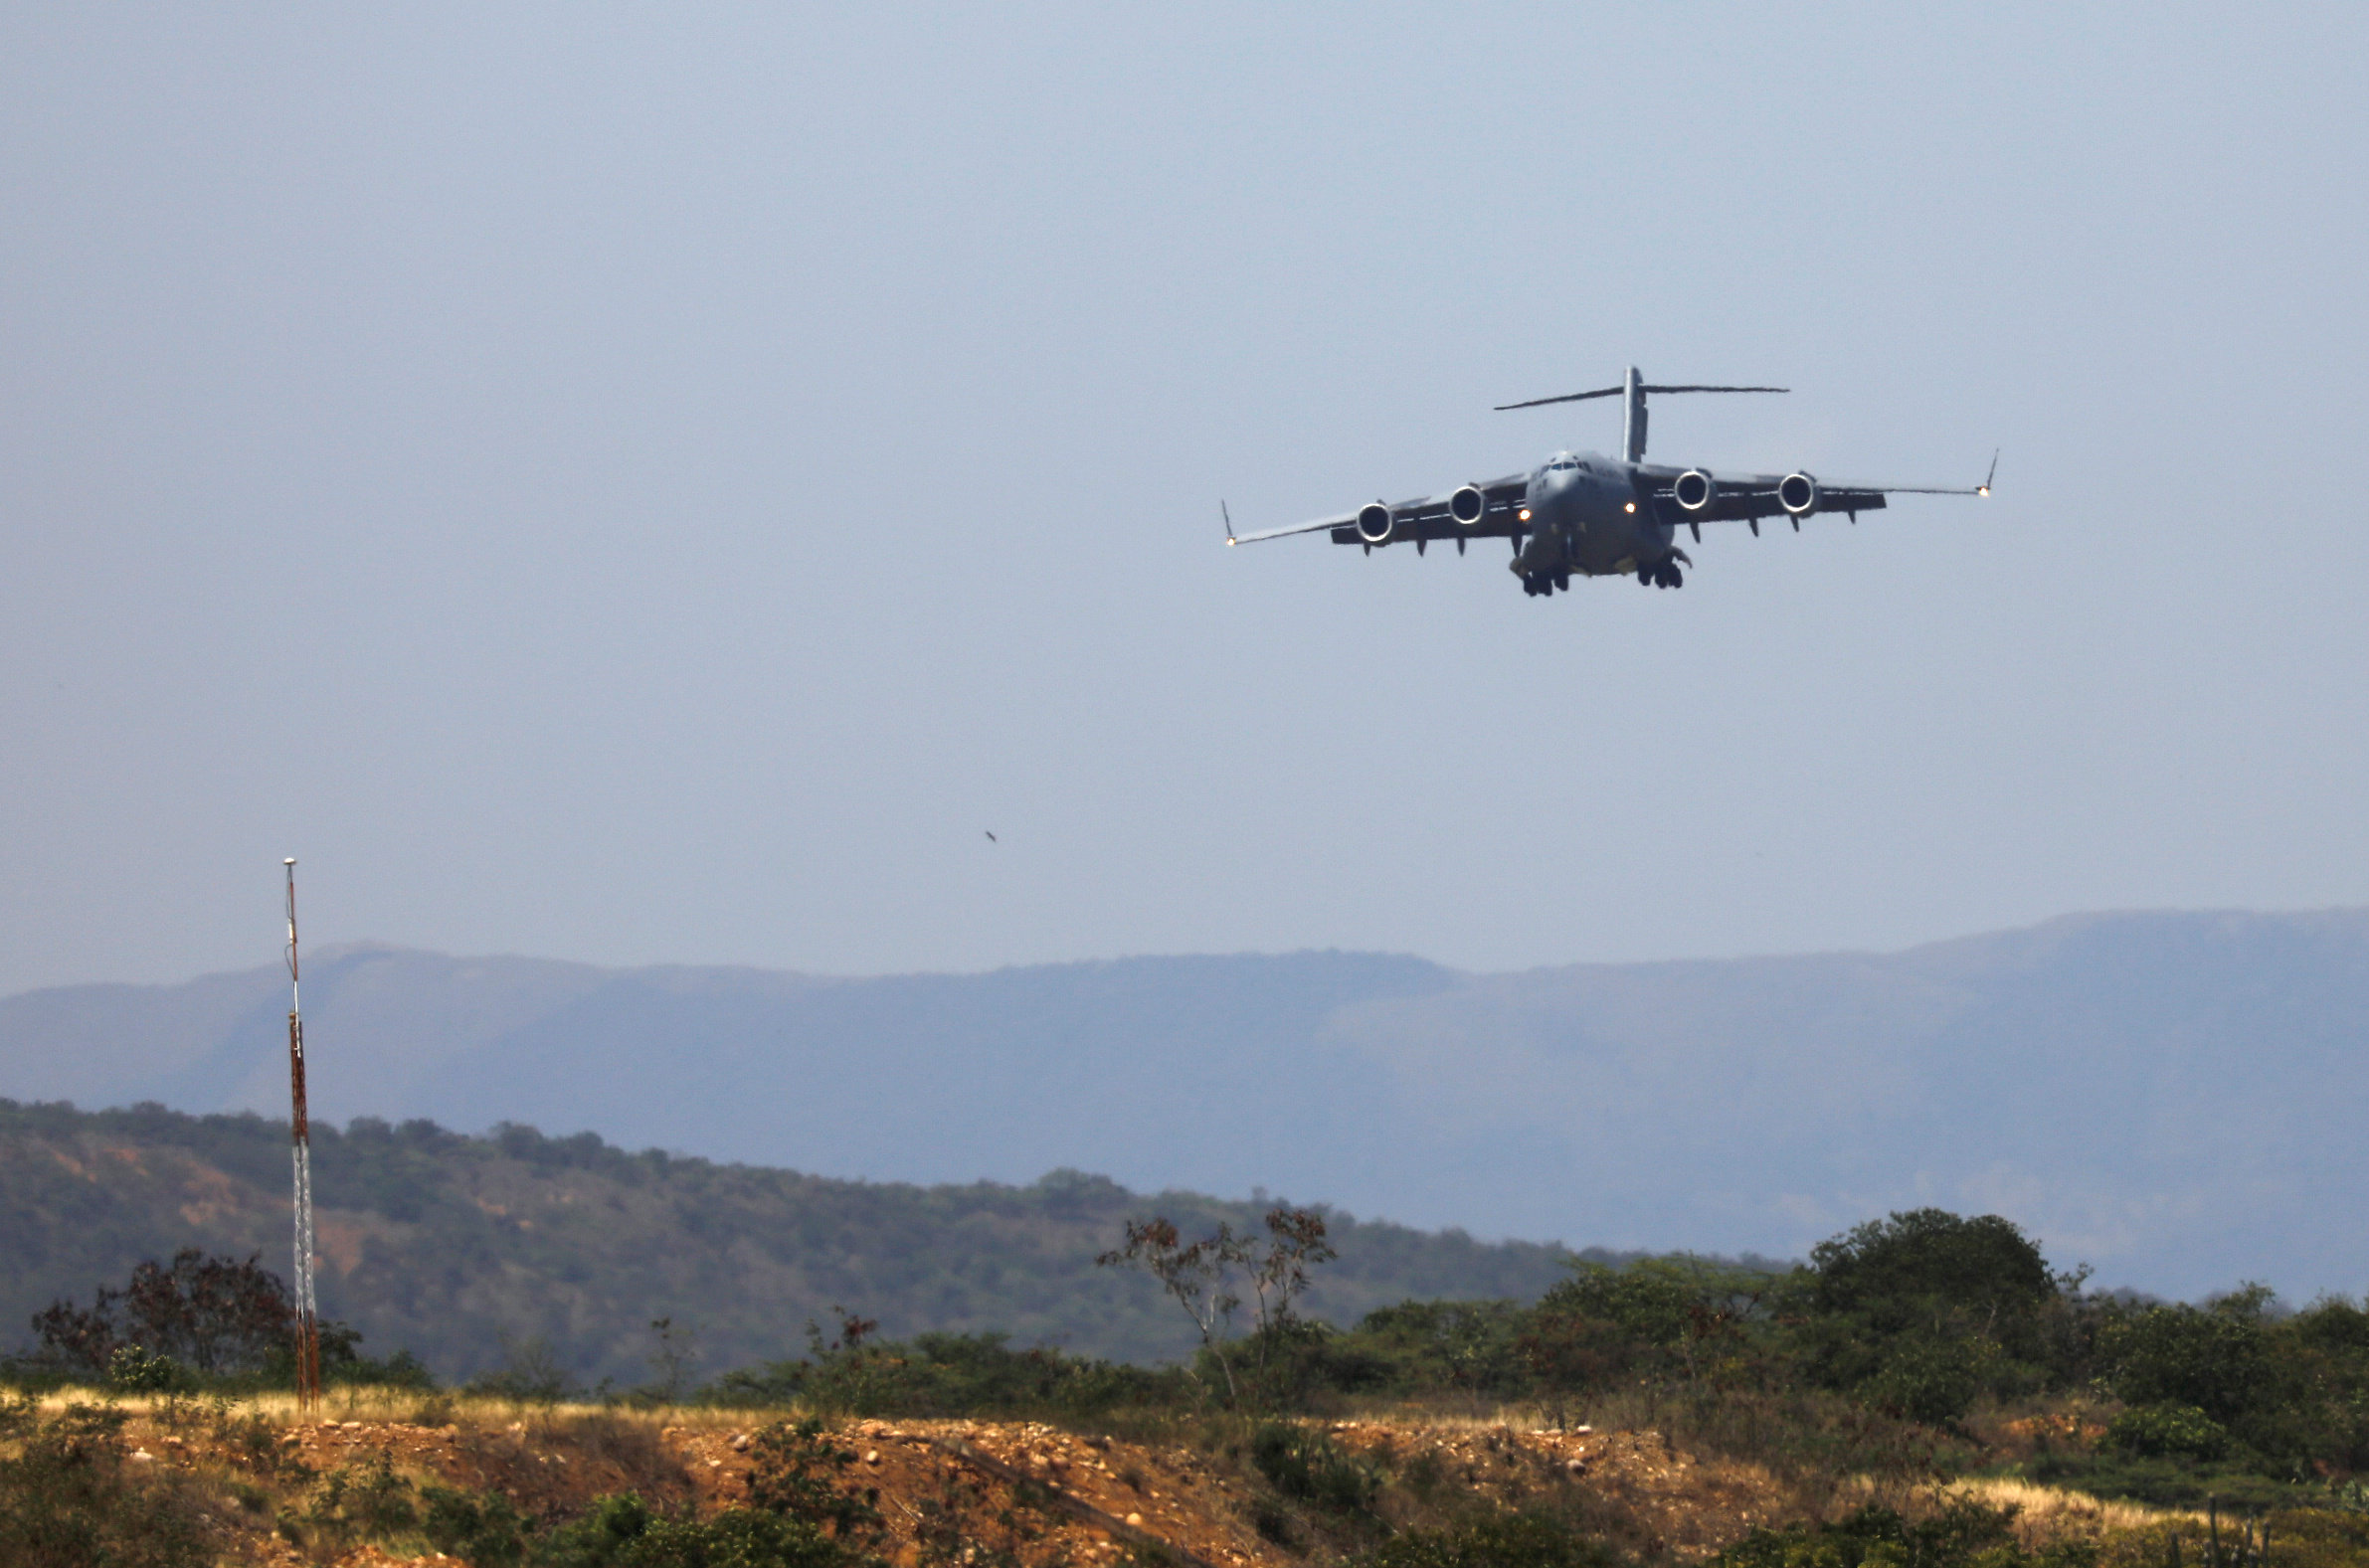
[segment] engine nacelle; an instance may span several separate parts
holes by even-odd
[[[1796,518],[1808,515],[1815,511],[1819,503],[1820,491],[1814,477],[1804,472],[1796,471],[1779,480],[1776,490],[1777,499],[1788,514]]]
[[[1453,491],[1448,500],[1449,513],[1456,523],[1470,528],[1481,520],[1486,510],[1486,496],[1476,484],[1466,484]]]
[[[1356,528],[1362,540],[1370,545],[1382,544],[1390,538],[1393,524],[1390,509],[1386,504],[1376,501],[1362,508],[1357,515]]]
[[[1679,475],[1673,482],[1672,496],[1682,510],[1690,514],[1700,513],[1711,505],[1718,493],[1716,482],[1708,472],[1698,469],[1691,469]]]

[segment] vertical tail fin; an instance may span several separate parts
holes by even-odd
[[[1640,370],[1631,366],[1620,386],[1497,406],[1498,411],[1522,409],[1621,395],[1624,402],[1623,459],[1632,463],[1641,461],[1647,447],[1647,393],[1782,393],[1789,389],[1775,387],[1712,385],[1650,385],[1643,383]]]

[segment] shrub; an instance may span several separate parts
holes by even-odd
[[[1499,1396],[1522,1393],[1538,1375],[1519,1341],[1534,1313],[1513,1301],[1409,1301],[1369,1311],[1352,1332],[1327,1345],[1328,1357],[1351,1373],[1334,1384],[1345,1390],[1385,1389],[1396,1393],[1445,1388]]]
[[[356,1541],[379,1539],[413,1528],[419,1521],[410,1482],[394,1472],[389,1457],[383,1453],[365,1464],[342,1466],[321,1479],[314,1487],[304,1511],[283,1513],[280,1530],[292,1540],[306,1534],[332,1553],[341,1553]]]
[[[2229,1432],[2197,1406],[2165,1403],[2128,1410],[2115,1417],[2099,1440],[2099,1449],[2148,1458],[2184,1457],[2207,1462],[2227,1458],[2232,1446]]]
[[[478,1568],[512,1568],[525,1556],[524,1520],[506,1499],[495,1493],[479,1494],[430,1483],[422,1487],[421,1531],[432,1548]]]
[[[171,1393],[189,1391],[192,1382],[185,1368],[169,1355],[151,1352],[139,1345],[125,1345],[115,1349],[108,1358],[106,1378],[112,1387],[128,1392]]]
[[[781,1422],[757,1434],[751,1448],[750,1496],[762,1508],[829,1531],[837,1538],[874,1538],[883,1528],[876,1487],[852,1485],[841,1478],[857,1457],[832,1443],[817,1420],[811,1419],[794,1425]]]
[[[1002,1333],[923,1333],[908,1342],[864,1340],[820,1346],[808,1358],[728,1372],[713,1385],[710,1396],[727,1403],[780,1405],[802,1400],[808,1408],[865,1416],[909,1417],[1060,1414],[1079,1417],[1129,1406],[1181,1404],[1187,1396],[1188,1375],[1179,1368],[1145,1368],[1065,1355],[1052,1348],[1013,1349]]]
[[[533,1404],[554,1404],[576,1392],[574,1380],[559,1363],[548,1342],[539,1335],[516,1341],[503,1337],[503,1365],[476,1378],[466,1386],[469,1392]]]
[[[638,1552],[656,1515],[637,1492],[628,1492],[599,1498],[585,1515],[552,1531],[540,1544],[535,1556],[537,1568],[604,1568],[622,1561],[629,1552]]]
[[[156,1480],[128,1475],[120,1438],[123,1413],[80,1405],[46,1416],[26,1400],[0,1401],[0,1539],[10,1568],[203,1568],[211,1559],[190,1507],[174,1489]]]
[[[586,1515],[553,1531],[538,1546],[533,1555],[534,1568],[851,1568],[867,1561],[824,1535],[810,1522],[758,1509],[731,1507],[705,1520],[656,1514],[637,1493],[628,1493],[602,1498]]]
[[[1451,1529],[1405,1531],[1376,1547],[1349,1559],[1347,1568],[1611,1568],[1619,1560],[1607,1546],[1584,1538],[1557,1520],[1531,1514],[1516,1514],[1482,1520]]]
[[[2165,1306],[2114,1314],[2099,1326],[2097,1345],[2115,1395],[2133,1406],[2175,1404],[2199,1408],[2218,1422],[2235,1423],[2266,1393],[2267,1333],[2263,1319],[2269,1294],[2255,1289],[2214,1303],[2211,1307]]]
[[[1343,1512],[1367,1511],[1381,1483],[1379,1475],[1326,1435],[1287,1423],[1266,1423],[1254,1431],[1249,1449],[1253,1466],[1284,1494]]]
[[[1999,1358],[1995,1345],[1982,1339],[1917,1336],[1896,1346],[1885,1358],[1881,1370],[1865,1389],[1879,1406],[1928,1425],[1945,1425],[1963,1417],[1989,1382],[1989,1372]]]
[[[1860,1568],[1864,1565],[1915,1564],[1917,1568],[2095,1568],[2097,1546],[2089,1542],[2060,1543],[2029,1553],[2015,1541],[2011,1530],[2015,1511],[1962,1498],[1931,1518],[1912,1523],[1890,1508],[1870,1503],[1838,1522],[1797,1524],[1780,1530],[1760,1529],[1709,1561],[1705,1568]]]

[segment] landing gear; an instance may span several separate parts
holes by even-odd
[[[1640,568],[1637,575],[1640,585],[1666,589],[1682,588],[1684,581],[1683,573],[1675,561],[1667,560]]]
[[[1555,590],[1567,592],[1570,586],[1568,574],[1564,572],[1556,572],[1552,578],[1552,583]]]

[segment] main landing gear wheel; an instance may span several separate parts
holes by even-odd
[[[1557,571],[1552,578],[1553,586],[1556,590],[1567,592],[1569,588],[1569,578],[1567,573]]]

